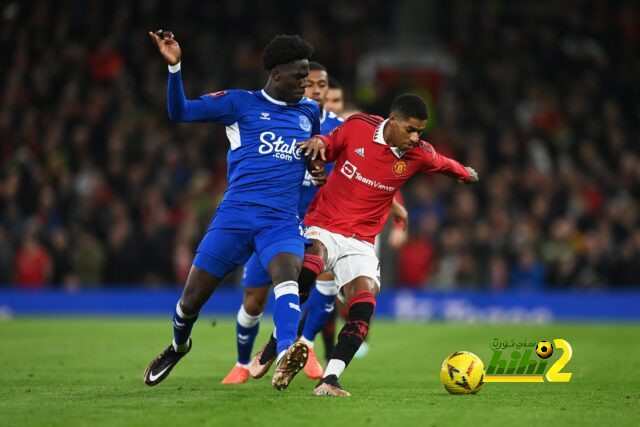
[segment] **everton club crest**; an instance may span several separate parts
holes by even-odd
[[[299,124],[301,129],[307,132],[311,130],[311,123],[307,117],[302,115],[298,117],[300,121]]]

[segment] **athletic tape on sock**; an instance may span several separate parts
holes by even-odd
[[[254,326],[259,322],[263,315],[263,312],[255,316],[249,315],[242,304],[237,315],[237,320],[238,324],[245,328],[250,328]]]
[[[338,291],[338,289],[336,285],[334,280],[329,281],[325,281],[317,280],[316,283],[316,287],[318,291],[322,294],[326,296],[333,296],[337,295]]]
[[[274,290],[275,298],[277,299],[282,296],[287,294],[291,294],[298,295],[298,283],[295,281],[286,281],[278,284],[274,286]]]
[[[183,319],[189,319],[197,316],[198,314],[199,313],[191,314],[187,314],[183,312],[180,305],[180,300],[177,304],[176,308],[176,312],[180,318],[181,317]]]
[[[330,375],[335,375],[339,377],[345,369],[346,365],[344,361],[337,359],[331,359],[328,363],[324,373],[323,377],[326,377]]]

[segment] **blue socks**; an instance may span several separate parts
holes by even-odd
[[[198,313],[192,314],[187,314],[182,312],[179,301],[174,312],[173,321],[174,340],[173,345],[176,351],[186,351],[188,348],[187,342],[189,338],[194,324],[198,317]]]
[[[317,280],[315,286],[311,291],[308,302],[308,311],[302,334],[303,337],[310,342],[313,342],[317,333],[321,331],[329,319],[334,308],[334,303],[338,290],[334,281],[321,281]]]
[[[298,290],[298,285],[296,281],[285,281],[274,286],[275,300],[273,315],[275,327],[277,332],[277,348],[278,360],[282,353],[288,349],[295,341],[301,313],[300,312]]]
[[[237,341],[238,363],[245,365],[249,364],[254,343],[254,342],[259,330],[259,324],[262,314],[252,316],[247,313],[242,305],[239,310],[237,316],[237,323],[236,327],[237,337]]]

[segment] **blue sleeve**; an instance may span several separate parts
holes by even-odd
[[[205,105],[206,113],[205,111],[206,120],[227,126],[234,124],[238,121],[253,99],[251,92],[240,90],[230,90],[212,93],[201,96],[200,99]]]
[[[184,93],[181,76],[181,71],[174,73],[169,72],[168,85],[168,94],[167,98],[168,106],[168,113],[170,120],[178,122],[183,122],[206,121],[206,104],[201,100],[187,100]]]

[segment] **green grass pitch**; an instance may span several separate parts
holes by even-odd
[[[599,425],[640,425],[640,325],[560,324],[537,326],[392,323],[381,320],[374,323],[371,332],[371,352],[366,358],[354,360],[340,380],[353,397],[344,399],[318,398],[311,395],[314,383],[301,373],[285,392],[277,392],[270,386],[270,377],[237,386],[224,386],[219,383],[235,361],[234,322],[230,319],[200,318],[193,332],[194,347],[163,383],[153,388],[143,385],[142,375],[149,361],[169,344],[171,337],[171,319],[107,318],[61,318],[14,319],[0,321],[2,348],[0,352],[0,426],[40,425],[53,426],[84,425],[148,426],[163,425],[217,425],[329,426],[570,425],[574,426]],[[460,396],[448,395],[439,383],[439,366],[446,355],[457,350],[468,350],[480,355],[487,365],[491,354],[489,345],[495,337],[506,338],[566,339],[573,347],[573,357],[563,371],[573,373],[570,383],[488,384],[476,395]],[[265,320],[256,344],[262,344],[270,329],[270,320]]]

